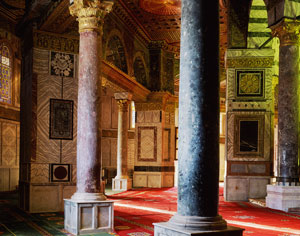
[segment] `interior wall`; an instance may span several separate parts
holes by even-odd
[[[102,146],[102,166],[104,170],[104,176],[107,184],[112,184],[112,178],[116,177],[117,161],[117,144],[118,122],[118,106],[116,101],[114,97],[114,93],[117,92],[111,88],[107,87],[103,87],[102,94],[102,119],[101,123],[102,133]],[[134,166],[134,130],[129,130],[128,137],[128,166],[129,176],[132,177],[133,170]],[[129,118],[131,113],[128,111]],[[128,118],[129,124],[130,128],[130,120]]]
[[[5,103],[0,102],[0,191],[12,191],[18,189],[19,175],[19,148],[20,126],[20,79],[21,64],[20,55],[20,41],[18,37],[11,33],[9,29],[9,25],[7,25],[7,29],[0,28],[0,42],[5,42],[10,49],[10,53],[12,56],[10,61],[10,65],[12,69],[11,74],[12,83],[11,94],[11,104]]]

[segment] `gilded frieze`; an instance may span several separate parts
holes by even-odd
[[[78,54],[79,52],[79,39],[78,39],[71,37],[66,37],[39,31],[35,31],[33,37],[33,39],[34,47],[55,51]]]
[[[226,63],[226,67],[229,68],[265,68],[272,67],[274,62],[274,61],[273,57],[256,57],[246,58],[243,57],[239,58],[227,58]]]

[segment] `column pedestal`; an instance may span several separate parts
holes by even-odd
[[[273,209],[280,210],[287,212],[291,211],[294,208],[300,208],[300,186],[285,186],[271,185],[267,185],[267,190],[268,194],[266,198],[266,206]]]
[[[132,188],[132,179],[126,179],[120,178],[122,179],[117,178],[113,178],[112,181],[113,181],[112,186],[112,190],[115,191],[125,191]]]
[[[106,232],[113,232],[114,214],[113,205],[113,201],[103,200],[105,201],[84,201],[69,199],[65,199],[65,206],[64,210],[65,218],[64,226],[66,230],[73,234],[78,235]]]
[[[210,236],[208,235],[217,236],[242,236],[243,234],[243,229],[238,228],[230,226],[229,226],[225,229],[221,230],[201,231],[184,230],[175,228],[173,224],[168,223],[170,222],[165,222],[163,223],[154,223],[155,228],[155,232],[154,236],[184,236],[191,235],[195,236],[200,235],[205,235]]]
[[[64,225],[66,230],[76,235],[87,234],[93,234],[101,232],[113,232],[113,201],[106,201],[101,184],[101,121],[101,67],[98,65],[101,64],[102,37],[102,30],[104,17],[111,9],[113,2],[85,0],[86,1],[74,0],[70,7],[70,14],[77,17],[79,24],[80,41],[79,54],[78,102],[77,143],[77,175],[76,192],[71,199],[65,199],[65,220]]]

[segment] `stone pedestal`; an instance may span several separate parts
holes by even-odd
[[[113,178],[112,181],[112,190],[115,191],[125,191],[132,188],[132,179],[126,178],[128,179],[123,179]]]
[[[281,210],[287,212],[294,208],[300,208],[300,186],[283,186],[273,185],[269,185],[268,184],[267,189],[268,194],[266,198],[266,206],[273,209]]]
[[[89,0],[83,1],[75,0],[70,7],[71,15],[76,16],[79,23],[80,42],[79,53],[78,103],[78,111],[77,115],[78,119],[77,126],[77,177],[76,192],[70,200],[65,200],[65,229],[77,235],[82,234],[104,232],[111,232],[113,229],[113,202],[109,201],[104,201],[106,198],[101,190],[101,177],[100,173],[101,169],[101,73],[99,65],[101,64],[101,55],[102,29],[104,17],[111,9],[113,3],[106,1],[93,1]]]
[[[105,200],[106,201],[81,201],[69,199],[65,199],[65,209],[64,207],[65,220],[64,225],[66,230],[73,234],[78,235],[106,232],[113,232],[114,217],[113,202]]]
[[[155,228],[155,232],[154,236],[195,236],[199,235],[216,236],[242,236],[243,234],[243,229],[238,228],[230,226],[229,226],[225,229],[221,230],[201,231],[203,232],[188,230],[177,229],[172,225],[171,225],[167,222],[165,223],[154,223]]]

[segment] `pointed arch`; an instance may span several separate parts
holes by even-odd
[[[133,66],[134,76],[139,83],[146,87],[148,87],[148,74],[146,65],[143,53],[139,51],[134,55],[133,62]]]
[[[109,34],[107,38],[106,46],[105,47],[104,58],[109,62],[113,64],[122,71],[127,74],[128,74],[128,59],[127,55],[128,55],[123,38],[119,30],[113,29]]]

